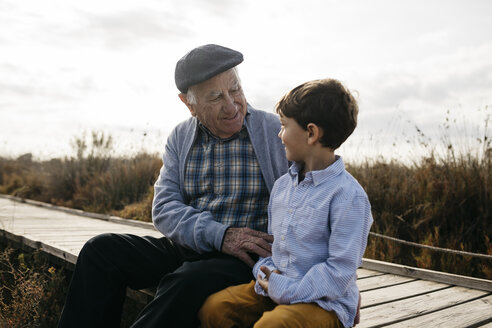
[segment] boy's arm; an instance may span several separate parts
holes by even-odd
[[[344,295],[350,283],[355,279],[356,271],[362,261],[362,257],[366,247],[368,233],[372,222],[372,218],[369,201],[365,195],[360,195],[331,207],[330,220],[331,235],[329,241],[329,258],[324,262],[319,263],[311,267],[301,280],[295,280],[284,275],[272,273],[269,279],[269,295],[277,304],[289,304],[293,302],[303,302],[308,303],[322,298],[329,299],[336,299]]]

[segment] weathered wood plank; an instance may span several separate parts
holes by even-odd
[[[442,272],[416,268],[392,263],[368,259],[363,259],[362,267],[368,269],[390,273],[405,276],[428,280],[454,285],[487,291],[492,291],[492,280],[481,279]]]
[[[61,215],[69,214],[81,217],[93,218],[110,222],[141,227],[148,227],[153,228],[152,223],[140,221],[123,219],[115,216],[96,213],[86,212],[76,209],[58,206],[51,204],[17,197],[8,195],[0,194],[0,209],[5,213],[16,213],[16,211],[25,211],[32,212],[29,208],[35,207],[43,211],[50,211],[51,215],[57,215],[53,213],[58,213]]]
[[[385,273],[377,271],[365,269],[363,268],[359,268],[357,271],[357,278],[359,279],[363,279],[369,277],[381,275],[385,274]]]
[[[415,279],[407,277],[392,275],[379,275],[357,280],[357,284],[361,292],[370,290],[374,289],[387,287],[404,283],[415,280]]]
[[[443,309],[464,302],[469,301],[474,298],[481,297],[488,294],[484,291],[474,290],[461,287],[453,287],[419,296],[413,297],[398,301],[367,308],[361,309],[361,321],[360,328],[367,327],[374,327],[391,324],[418,317],[424,314]]]
[[[414,328],[429,327],[437,328],[460,327],[468,327],[488,320],[492,320],[492,296],[489,295],[485,297],[436,312],[420,316],[414,319],[387,326],[388,327]]]
[[[419,280],[414,280],[403,284],[361,292],[362,298],[362,302],[361,307],[364,308],[386,303],[392,302],[419,295],[436,291],[442,289],[451,287],[451,286],[444,284],[429,281]]]

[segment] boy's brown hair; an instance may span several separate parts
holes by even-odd
[[[333,149],[337,149],[353,132],[357,124],[358,105],[351,93],[337,80],[333,79],[321,79],[307,82],[298,86],[283,96],[276,106],[276,112],[290,118],[293,118],[302,128],[306,130],[309,123],[313,123],[322,129],[323,134],[319,142],[324,146]]]

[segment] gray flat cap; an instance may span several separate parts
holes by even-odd
[[[223,72],[240,64],[243,60],[243,55],[239,52],[219,45],[211,44],[207,44],[196,48],[190,51],[177,62],[175,72],[175,82],[177,87],[182,93],[186,93],[189,87],[207,80]]]

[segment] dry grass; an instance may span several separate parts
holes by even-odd
[[[151,202],[150,190],[157,177],[159,169],[162,163],[159,156],[141,153],[129,158],[118,158],[111,156],[111,138],[97,133],[93,133],[90,145],[80,138],[74,141],[76,157],[37,162],[28,154],[14,160],[10,159],[0,158],[0,193],[10,194],[23,198],[28,198],[63,206],[71,207],[98,213],[109,213],[126,216],[145,221],[150,221],[149,202]]]
[[[0,327],[20,327],[24,328],[31,327],[55,327],[62,309],[68,283],[63,269],[56,268],[48,263],[46,259],[37,252],[31,253],[24,253],[11,248],[0,246]]]
[[[427,245],[492,255],[492,214],[492,154],[488,115],[483,132],[475,140],[480,145],[475,152],[466,147],[459,147],[445,134],[450,125],[445,125],[442,140],[444,151],[429,150],[429,155],[408,164],[395,161],[369,160],[355,164],[348,164],[347,168],[365,188],[371,202],[374,219],[373,232]],[[95,212],[108,213],[132,219],[151,221],[152,187],[161,165],[159,156],[142,153],[129,158],[111,156],[111,138],[94,132],[90,143],[78,138],[74,143],[76,156],[68,158],[39,162],[26,155],[13,159],[0,158],[0,192]],[[492,279],[492,273],[490,261],[456,255],[447,255],[402,245],[370,236],[365,257],[465,275]],[[417,127],[418,137],[425,148],[431,143]]]

